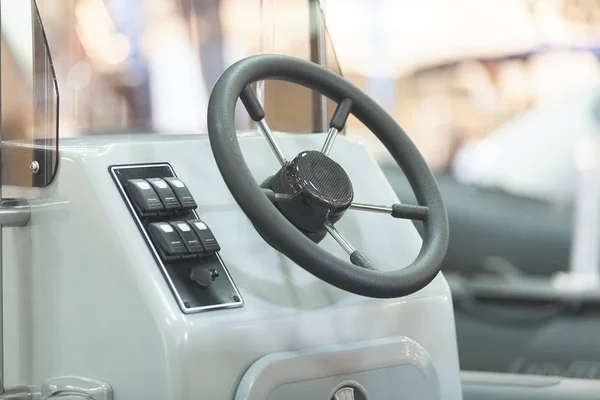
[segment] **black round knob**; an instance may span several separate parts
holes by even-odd
[[[198,267],[191,270],[189,275],[189,279],[197,285],[202,288],[208,288],[219,275],[217,271],[213,269],[209,269]]]

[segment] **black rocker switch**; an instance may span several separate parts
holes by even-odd
[[[183,209],[195,209],[197,206],[195,201],[191,193],[188,188],[180,179],[173,177],[165,177],[164,180],[169,184],[176,195]]]
[[[220,251],[220,246],[217,241],[212,232],[204,222],[198,219],[196,220],[191,220],[187,222],[193,229],[196,234],[204,247],[206,252],[212,253]]]
[[[184,221],[175,221],[170,223],[175,229],[183,240],[184,244],[190,253],[200,253],[204,252],[204,247],[200,241],[196,234],[189,224]]]
[[[173,226],[166,222],[160,222],[156,223],[152,223],[148,225],[149,232],[154,242],[160,249],[162,253],[161,255],[164,261],[180,258],[181,255],[188,253],[188,251],[182,239]]]
[[[164,210],[163,205],[154,189],[149,183],[142,179],[131,179],[127,181],[127,190],[143,215],[155,214]]]
[[[171,188],[163,179],[159,178],[149,178],[145,180],[153,187],[153,188],[159,197],[164,206],[165,210],[171,211],[179,209],[181,206],[174,192]]]

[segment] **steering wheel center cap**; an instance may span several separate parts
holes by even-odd
[[[315,151],[304,151],[297,156],[292,162],[288,163],[285,169],[285,174],[293,192],[300,195],[305,196],[307,201],[313,201],[325,207],[332,212],[337,212],[345,210],[349,207],[353,199],[353,190],[351,182],[348,176],[342,167],[337,163],[322,153]]]
[[[343,168],[337,163],[319,151],[304,151],[299,154],[291,161],[285,164],[275,175],[261,186],[271,188],[274,192],[289,194],[294,199],[277,205],[281,212],[295,225],[315,241],[320,241],[326,232],[324,226],[326,222],[333,223],[337,222],[351,205],[354,193],[351,181]]]

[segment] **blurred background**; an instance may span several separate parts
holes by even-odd
[[[600,313],[583,306],[583,297],[599,300],[600,153],[598,121],[600,117],[600,0],[152,0],[37,0],[43,31],[33,1],[2,0],[2,127],[5,163],[16,164],[4,183],[29,184],[30,147],[13,143],[54,143],[58,125],[61,137],[113,134],[162,133],[205,133],[207,99],[219,75],[235,61],[254,54],[283,53],[319,63],[350,80],[380,103],[408,133],[435,172],[449,210],[451,242],[444,270],[453,291],[462,368],[563,375],[600,379],[600,349],[590,330],[600,331]],[[308,91],[290,84],[272,81],[255,85],[273,130],[301,133],[323,132],[335,105]],[[346,126],[346,136],[362,141],[372,151],[403,203],[415,201],[405,177],[376,139],[353,117]],[[242,107],[238,107],[238,129],[254,129]],[[55,155],[50,158],[48,170],[55,170]]]

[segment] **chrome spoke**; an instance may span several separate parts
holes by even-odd
[[[265,195],[270,201],[274,203],[287,201],[292,200],[293,200],[293,196],[289,194],[276,193],[270,189],[262,189],[262,190]]]
[[[407,219],[423,221],[426,219],[429,213],[429,208],[427,207],[416,205],[409,205],[398,203],[392,205],[391,207],[387,206],[375,205],[360,203],[351,203],[350,209],[388,214],[395,218]]]
[[[265,119],[260,119],[262,120],[257,121],[258,126],[261,131],[267,140],[272,150],[275,154],[280,164],[283,166],[287,161],[282,151],[276,142],[274,136],[269,127]]]
[[[326,140],[322,148],[321,152],[326,155],[329,155],[330,152],[336,137],[339,131],[343,130],[344,126],[351,111],[352,105],[352,100],[348,99],[345,99],[339,103],[333,115],[329,125],[330,127]]]
[[[392,212],[393,211],[391,207],[377,205],[373,205],[361,203],[352,203],[350,207],[352,209],[354,209],[364,211],[368,211],[380,213],[384,213],[391,214]]]
[[[353,247],[341,234],[332,224],[326,222],[325,227],[327,231],[344,250],[345,251],[350,255],[351,255],[356,251]]]
[[[361,251],[355,249],[341,234],[333,225],[329,223],[325,223],[325,227],[327,231],[344,250],[350,257],[351,263],[362,268],[372,270],[377,270],[375,266],[371,262]]]
[[[331,149],[338,133],[337,129],[333,127],[329,129],[327,138],[322,148],[321,152],[326,155],[329,155]]]
[[[240,96],[241,99],[252,120],[256,122],[259,128],[267,140],[271,148],[281,165],[284,165],[287,161],[280,148],[277,144],[271,131],[265,119],[265,113],[263,108],[251,87],[247,85],[242,92]]]

